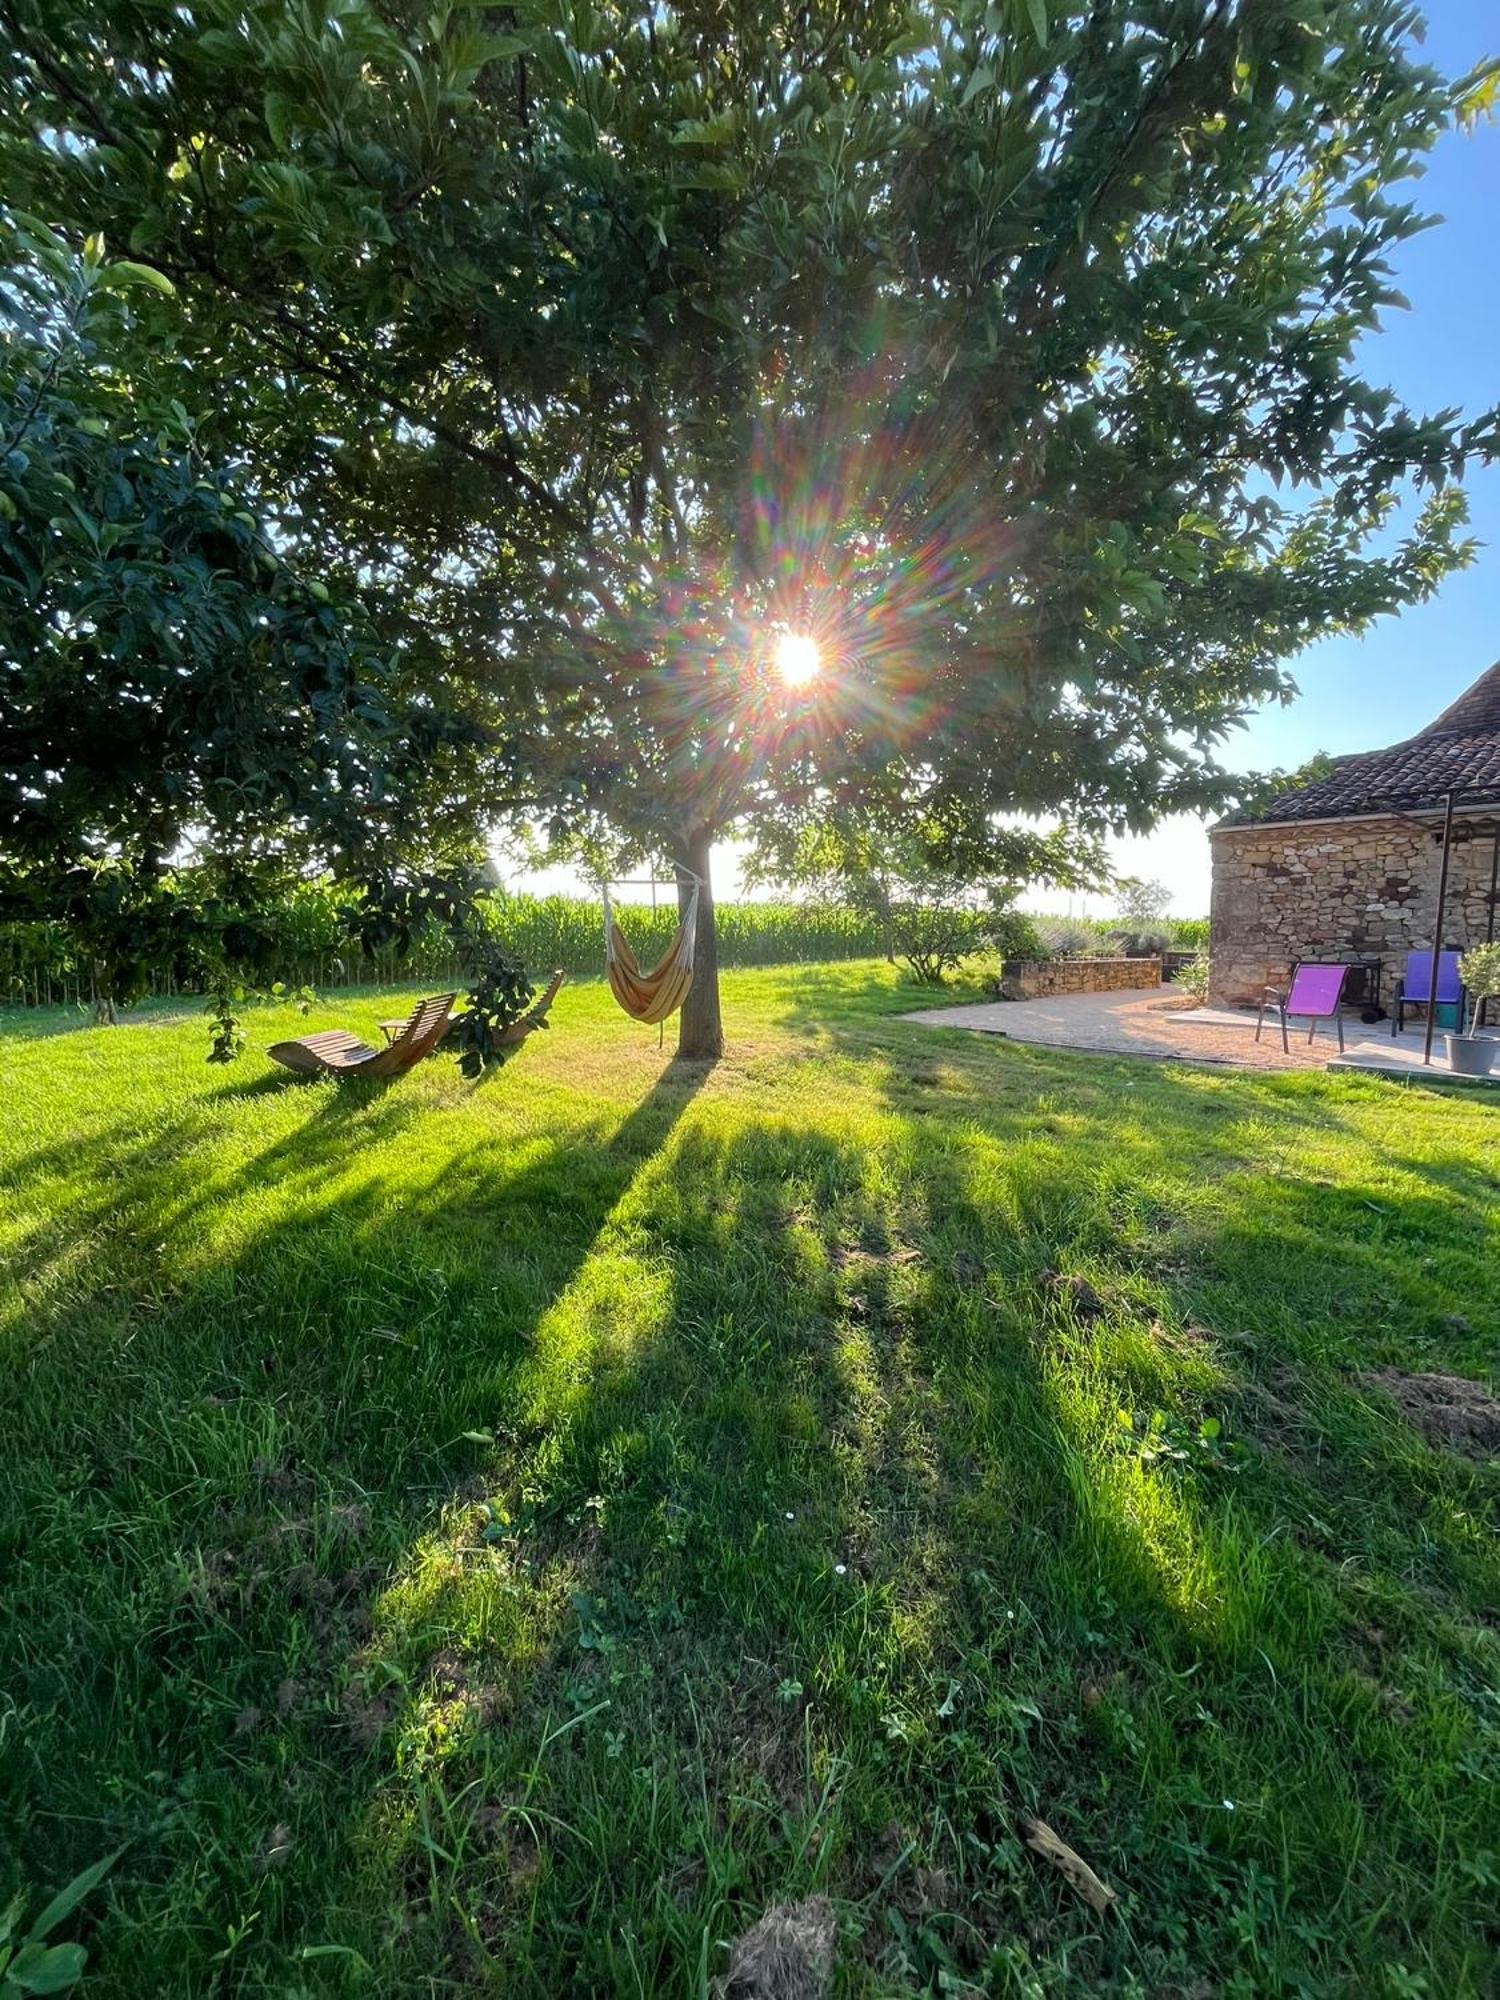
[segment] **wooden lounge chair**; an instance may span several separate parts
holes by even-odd
[[[493,1046],[500,1048],[515,1046],[524,1041],[535,1030],[545,1025],[545,1019],[566,977],[564,969],[556,969],[540,998],[520,1019],[512,1023],[493,1037]]]
[[[1313,1042],[1319,1020],[1332,1020],[1337,1030],[1340,1053],[1345,1047],[1340,1010],[1344,988],[1351,968],[1348,964],[1299,961],[1295,967],[1289,988],[1284,991],[1267,987],[1257,1018],[1255,1039],[1259,1041],[1266,1012],[1273,1009],[1278,1016],[1284,1051],[1289,1053],[1288,1022],[1292,1016],[1309,1020],[1308,1042]]]
[[[543,1026],[547,1015],[566,976],[564,969],[556,969],[540,998],[524,1015],[493,1037],[492,1044],[496,1049],[516,1046],[525,1040],[530,1033]],[[396,1019],[382,1022],[378,1025],[388,1041],[393,1041],[407,1026],[404,1020]],[[449,1032],[456,1025],[456,1021],[449,1021]]]
[[[267,1050],[271,1060],[300,1073],[381,1078],[400,1074],[434,1050],[449,1028],[456,993],[449,993],[422,1000],[384,1048],[372,1049],[348,1031],[333,1030],[279,1043]]]

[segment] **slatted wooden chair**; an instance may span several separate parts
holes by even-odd
[[[279,1043],[267,1050],[271,1060],[299,1073],[384,1078],[402,1074],[438,1046],[450,1025],[456,993],[449,993],[422,1000],[384,1048],[372,1049],[348,1031],[332,1030]]]
[[[556,969],[540,998],[524,1015],[494,1036],[492,1045],[496,1048],[508,1048],[520,1044],[533,1032],[544,1025],[545,1019],[566,977],[565,969]],[[389,1043],[405,1030],[406,1021],[399,1019],[380,1022],[380,1030]],[[450,1031],[457,1023],[450,1021]]]
[[[545,1025],[547,1015],[566,977],[565,969],[556,969],[538,1001],[520,1018],[495,1035],[492,1042],[496,1048],[511,1047],[523,1042],[531,1033]]]

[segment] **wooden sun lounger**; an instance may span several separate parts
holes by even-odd
[[[495,1047],[510,1047],[524,1041],[529,1034],[545,1024],[545,1019],[567,975],[563,969],[556,969],[540,998],[520,1019],[512,1023],[493,1038]]]
[[[299,1073],[378,1078],[399,1075],[435,1049],[449,1028],[456,994],[450,993],[422,1000],[385,1048],[372,1049],[348,1031],[332,1030],[279,1043],[267,1050],[271,1060]]]
[[[566,977],[564,969],[556,969],[539,1000],[521,1017],[493,1038],[493,1045],[497,1048],[512,1047],[524,1041],[529,1034],[541,1027]],[[381,1022],[378,1026],[389,1042],[393,1041],[405,1028],[406,1022],[398,1019]],[[450,1021],[450,1029],[456,1024]]]

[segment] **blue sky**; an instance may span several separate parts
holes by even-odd
[[[1382,747],[1418,731],[1500,655],[1500,465],[1467,475],[1472,534],[1484,545],[1472,567],[1450,578],[1431,602],[1373,626],[1362,638],[1336,638],[1309,648],[1291,666],[1300,693],[1291,705],[1265,708],[1226,744],[1225,760],[1238,769],[1294,768],[1319,749],[1335,754]],[[1457,406],[1476,414],[1500,399],[1500,126],[1485,123],[1469,134],[1448,134],[1432,152],[1425,179],[1411,185],[1418,205],[1445,220],[1399,247],[1393,259],[1396,283],[1412,310],[1392,313],[1365,345],[1365,367],[1419,411]],[[1206,913],[1209,893],[1208,844],[1200,822],[1175,820],[1145,840],[1117,843],[1117,866],[1161,880],[1172,889],[1176,914]],[[1495,0],[1429,0],[1425,56],[1446,73],[1457,76],[1500,49],[1500,4]]]

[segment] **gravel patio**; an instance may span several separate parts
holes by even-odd
[[[967,1029],[1037,1045],[1256,1069],[1349,1068],[1409,1077],[1422,1074],[1424,1033],[1420,1024],[1393,1038],[1387,1021],[1367,1026],[1352,1014],[1344,1017],[1345,1050],[1342,1060],[1331,1024],[1321,1022],[1314,1040],[1308,1043],[1306,1025],[1291,1030],[1289,1052],[1283,1052],[1277,1023],[1269,1018],[1259,1042],[1255,1038],[1255,1013],[1232,1009],[1194,1006],[1168,986],[924,1009],[898,1017],[920,1025]],[[1434,1036],[1433,1069],[1441,1079],[1449,1075],[1442,1032]]]

